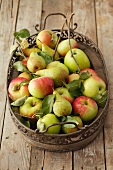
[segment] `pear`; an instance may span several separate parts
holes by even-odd
[[[26,48],[21,50],[23,51],[25,55],[29,57],[32,52],[40,52],[41,50],[35,47],[31,47],[33,48]]]
[[[59,55],[57,51],[56,52],[55,57],[54,54],[55,52],[56,51],[45,44],[42,44],[42,51],[46,53],[48,55],[52,57],[54,56],[54,58],[52,59],[57,60],[59,59]]]
[[[36,53],[38,52],[32,52],[30,55],[30,56],[27,62],[27,68],[28,68],[30,72],[34,73],[38,70],[43,69],[46,67],[46,63],[43,57],[40,56]]]
[[[55,115],[59,117],[62,116],[67,116],[71,114],[72,110],[72,106],[69,101],[68,101],[65,99],[59,94],[57,94],[59,93],[55,91],[52,93],[56,94],[55,104],[54,102],[53,107],[53,111]]]
[[[68,69],[64,64],[59,61],[54,61],[50,63],[46,66],[47,70],[49,68],[56,67],[60,67],[64,69],[65,69],[65,70],[69,75],[69,70]]]
[[[57,70],[56,67],[51,67],[53,68],[46,69],[38,70],[35,74],[39,76],[45,76],[50,78],[53,79],[55,86],[56,87],[62,86],[63,85],[63,81],[64,83],[68,77],[68,74],[65,70],[60,67],[59,66]]]

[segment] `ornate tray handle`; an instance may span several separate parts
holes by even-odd
[[[44,20],[44,23],[42,29],[41,27],[39,31],[39,28],[38,30],[39,24],[37,24],[36,23],[35,28],[38,33],[40,30],[44,30],[46,27],[46,25],[48,17],[55,15],[58,16],[56,15],[60,15],[64,17],[65,19],[66,25],[68,25],[67,20],[68,22],[67,16],[62,13],[50,13],[52,14],[48,14]],[[74,31],[77,27],[77,23],[74,23],[74,28],[70,28],[71,32],[73,30]]]

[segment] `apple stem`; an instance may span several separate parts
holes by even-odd
[[[57,49],[59,43],[64,29],[64,27],[67,22],[67,18],[65,18],[65,20],[61,29],[61,32],[56,44],[55,49],[55,50],[53,57],[53,61],[55,58],[55,56]]]
[[[68,28],[68,37],[70,49],[71,55],[76,63],[76,64],[78,68],[78,69],[79,74],[81,71],[78,63],[74,57],[72,51],[70,40],[70,30],[71,20],[74,14],[75,13],[72,13],[69,20],[69,23],[67,24]]]

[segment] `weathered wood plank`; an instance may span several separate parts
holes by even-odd
[[[42,1],[40,0],[36,1],[36,0],[32,3],[30,0],[28,1],[24,1],[20,0],[18,5],[18,1],[4,1],[2,8],[3,8],[2,12],[5,20],[5,22],[3,22],[3,30],[2,34],[8,34],[6,40],[5,37],[6,35],[4,37],[4,41],[3,48],[8,48],[5,55],[6,57],[9,53],[9,48],[12,44],[14,39],[12,34],[15,30],[15,27],[17,31],[23,28],[26,28],[30,30],[31,34],[36,32],[35,31],[34,26],[38,22],[40,25],[40,17],[42,6]],[[10,170],[14,170],[12,169],[19,170],[28,170],[30,167],[31,147],[20,134],[18,130],[14,125],[9,113],[8,107],[7,105],[6,110],[5,119],[3,132],[1,149],[0,158],[0,169],[3,170],[9,169]],[[7,15],[7,12],[9,8],[10,5],[11,7],[13,3],[13,9]],[[2,57],[4,64],[3,66],[6,67],[6,63],[5,58]],[[17,18],[17,23],[16,20],[16,16]],[[10,25],[12,25],[11,29]],[[19,9],[19,11],[16,10]],[[1,69],[4,70],[3,68]],[[4,83],[4,78],[3,81]]]
[[[14,24],[16,20],[16,16],[18,5],[18,0],[14,1],[14,3],[15,9],[12,5],[8,0],[4,1],[1,1],[0,18],[1,27],[0,30],[0,56],[1,54],[0,61],[0,108],[1,112],[0,117],[0,141],[2,137],[2,132],[4,117],[5,108],[6,96],[6,84],[3,83],[6,82],[7,70],[8,60],[9,62],[10,57],[9,53],[9,49],[13,42],[13,37],[11,36],[13,33],[15,29],[15,25]]]
[[[107,67],[109,77],[110,89],[110,98],[113,99],[113,93],[112,95],[113,85],[113,81],[112,77],[113,73],[113,56],[112,58],[113,52],[113,38],[112,40],[113,28],[113,1],[111,0],[107,1],[103,0],[97,0],[96,3],[96,10],[97,26],[98,40],[98,44],[100,48],[102,51]],[[111,100],[109,104],[109,108],[107,118],[105,122],[104,130],[105,146],[106,164],[106,169],[111,170],[113,169],[113,161],[112,163],[113,151],[113,116],[112,112],[113,108],[113,100]]]
[[[101,129],[101,131],[97,138],[90,144],[85,148],[81,150],[77,151],[74,152],[74,165],[75,169],[83,169],[88,170],[93,169],[91,170],[100,169],[104,170],[105,169],[104,158],[104,149],[103,136],[103,132]],[[77,31],[85,35],[91,39],[96,43],[97,43],[96,30],[95,13],[95,5],[94,1],[86,0],[81,1],[77,0],[75,1],[73,1],[73,12],[75,13],[74,18],[74,23],[75,21],[78,25]]]

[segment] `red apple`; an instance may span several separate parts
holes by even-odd
[[[43,98],[48,95],[53,93],[54,86],[54,82],[51,78],[47,77],[38,77],[40,78],[35,78],[30,81],[29,84],[28,88],[31,95],[38,98]]]
[[[57,37],[56,33],[52,32],[54,31],[48,30],[43,30],[40,32],[39,33],[36,38],[36,43],[38,47],[38,48],[42,48],[41,45],[41,44],[45,44],[51,48],[54,48],[58,39],[58,35]]]
[[[24,82],[26,83],[29,81],[25,78],[21,77],[16,77],[18,78],[14,78],[10,83],[8,89],[8,94],[10,98],[14,101],[24,96],[30,96],[30,94],[28,90],[28,84],[25,85]],[[23,86],[22,84],[23,82]]]
[[[98,112],[98,106],[96,102],[92,99],[88,97],[84,96],[80,96],[78,97],[74,100],[74,101],[72,105],[73,109],[73,111],[75,114],[78,113],[82,120],[86,122],[89,121],[93,120],[96,116]]]
[[[88,68],[83,69],[81,72],[85,72],[88,71],[89,72],[91,76],[98,76],[98,75],[94,69]]]

